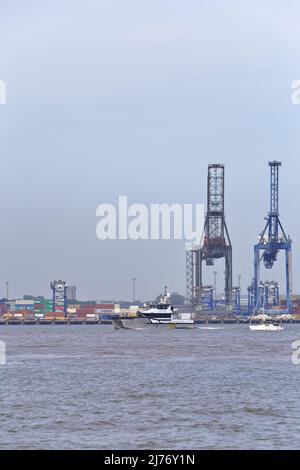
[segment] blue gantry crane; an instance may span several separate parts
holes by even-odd
[[[276,262],[279,251],[285,251],[286,267],[286,306],[285,313],[291,312],[293,307],[292,302],[292,241],[290,237],[286,235],[280,220],[279,213],[279,169],[282,163],[277,161],[269,162],[271,174],[271,186],[270,211],[266,219],[266,224],[264,229],[260,236],[260,242],[254,246],[254,277],[251,290],[253,291],[253,300],[251,304],[252,311],[263,307],[262,303],[260,273],[261,262],[263,262],[266,269],[272,269],[275,262]]]

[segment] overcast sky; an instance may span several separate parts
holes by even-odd
[[[18,297],[28,294],[50,296],[49,282],[56,277],[77,285],[79,299],[131,298],[131,278],[137,277],[137,296],[143,299],[154,298],[166,283],[171,291],[185,292],[185,260],[184,241],[101,241],[96,238],[96,207],[103,202],[116,203],[119,194],[127,195],[130,203],[205,203],[207,167],[208,163],[224,163],[226,167],[226,207],[227,221],[233,245],[235,283],[241,273],[243,289],[250,283],[253,272],[253,245],[263,227],[269,201],[269,172],[267,161],[282,160],[280,205],[282,222],[294,240],[294,290],[300,293],[300,236],[299,197],[300,175],[299,144],[300,107],[291,104],[291,82],[300,78],[300,6],[298,0],[185,0],[25,0],[0,0],[0,79],[5,80],[7,88],[7,105],[0,105],[1,217],[0,297],[5,295],[5,280],[11,281],[11,296]],[[280,262],[274,271],[267,273],[268,279],[282,279]],[[224,269],[221,264],[218,268],[219,290]],[[213,281],[210,272],[206,282]]]

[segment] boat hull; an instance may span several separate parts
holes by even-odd
[[[189,322],[182,322],[178,321],[172,322],[172,320],[169,324],[169,327],[172,329],[193,329],[197,327],[193,321]]]
[[[112,321],[115,328],[116,329],[142,329],[147,327],[151,324],[150,323],[147,318],[143,318],[138,317],[134,318],[123,318],[113,319]]]
[[[283,331],[284,329],[284,327],[280,325],[279,326],[270,324],[271,325],[249,325],[250,330],[253,331]]]

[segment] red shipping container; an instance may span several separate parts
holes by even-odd
[[[51,316],[53,317],[60,316],[64,315],[64,312],[62,311],[54,311],[56,312],[50,311],[51,312],[47,312],[44,314],[50,317]]]
[[[85,314],[83,315],[95,313],[95,307],[91,308],[82,308],[78,309],[76,313],[81,314]]]
[[[114,308],[114,304],[96,304],[95,307],[95,309],[100,309],[105,310],[103,309],[113,310]]]

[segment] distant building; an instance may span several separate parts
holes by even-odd
[[[66,289],[66,298],[68,303],[76,302],[76,286],[68,286]]]

